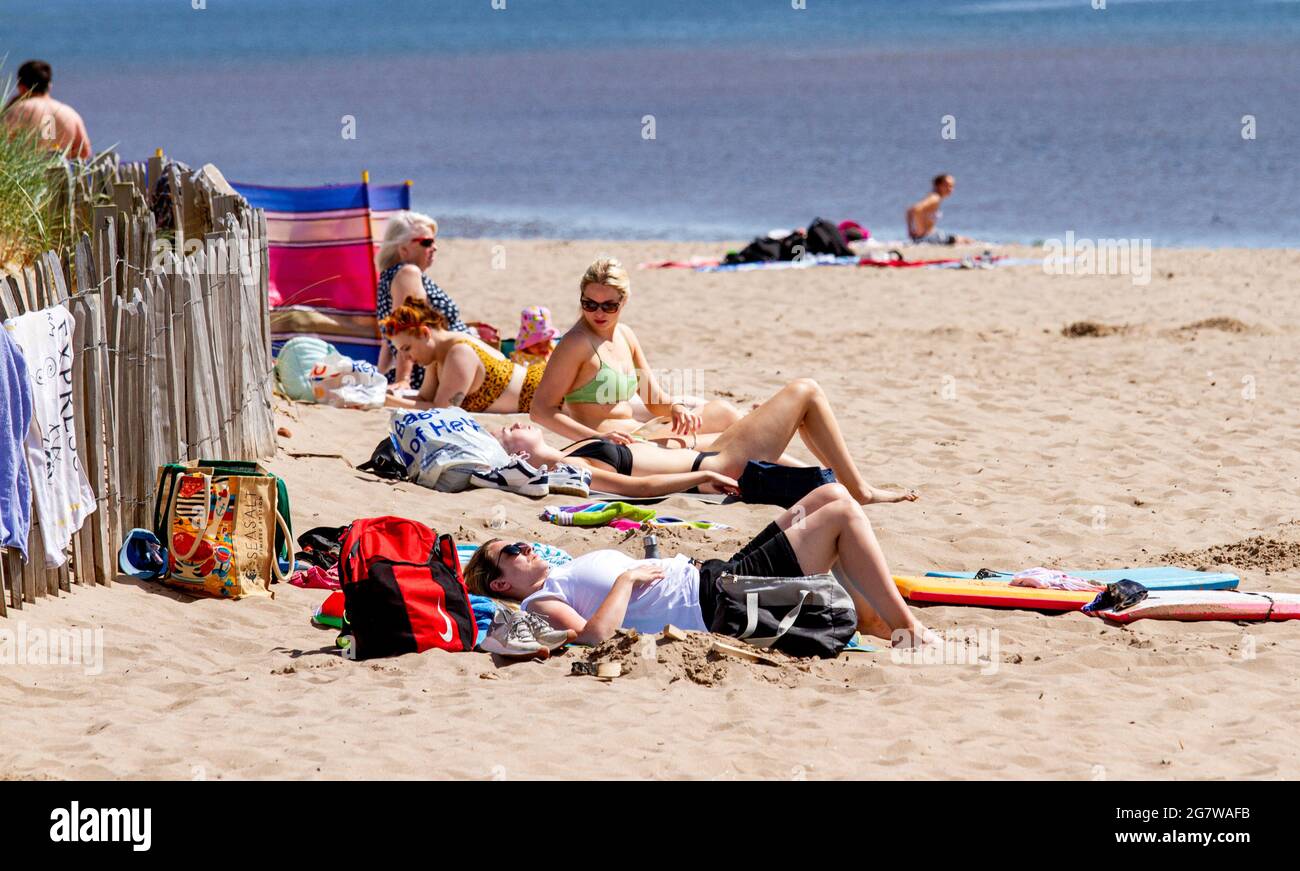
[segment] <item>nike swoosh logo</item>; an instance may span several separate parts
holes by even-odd
[[[441,615],[445,622],[447,627],[445,633],[439,633],[439,637],[445,642],[449,642],[452,638],[453,634],[452,622],[450,618],[442,607],[441,602],[436,603],[436,611]]]

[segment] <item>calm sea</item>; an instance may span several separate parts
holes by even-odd
[[[271,184],[350,182],[368,168],[376,181],[414,180],[417,205],[439,217],[449,235],[735,239],[825,216],[856,219],[885,239],[902,236],[902,213],[940,170],[956,174],[958,190],[944,208],[946,229],[996,240],[1028,241],[1065,235],[1144,237],[1166,245],[1300,245],[1297,168],[1300,138],[1300,3],[1281,0],[1108,0],[1100,11],[1086,0],[513,0],[407,0],[0,0],[0,50],[9,74],[27,57],[44,57],[56,67],[56,94],[82,110],[97,148],[115,144],[125,157],[145,157],[157,147],[188,163],[214,162],[233,180]]]

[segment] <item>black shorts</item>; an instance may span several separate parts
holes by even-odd
[[[797,557],[784,531],[773,521],[728,560],[706,560],[700,567],[700,608],[705,624],[711,626],[719,593],[718,582],[724,573],[764,577],[799,577],[805,574],[800,567]]]

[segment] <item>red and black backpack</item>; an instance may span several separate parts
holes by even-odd
[[[454,540],[416,521],[390,516],[354,521],[343,536],[339,562],[339,577],[346,605],[341,637],[350,635],[351,657],[359,660],[398,655],[438,648],[449,651],[473,650],[477,631]]]

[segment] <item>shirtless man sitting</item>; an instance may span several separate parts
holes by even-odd
[[[14,129],[25,129],[33,131],[50,147],[66,153],[69,158],[87,160],[93,153],[85,125],[80,115],[69,106],[52,98],[49,93],[52,74],[50,64],[39,60],[24,62],[18,71],[16,92],[3,111],[3,124]]]
[[[955,185],[953,176],[949,174],[942,174],[933,178],[933,191],[913,205],[907,210],[906,217],[909,237],[914,244],[932,244],[945,245],[968,244],[974,240],[937,230],[937,222],[942,216],[940,209],[942,201],[952,193]]]

